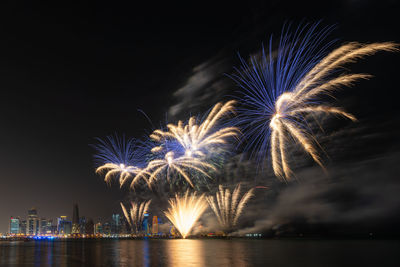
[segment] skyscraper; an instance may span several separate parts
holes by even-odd
[[[57,228],[58,234],[71,234],[71,229],[72,224],[71,221],[67,221],[67,216],[60,216],[57,220]]]
[[[88,219],[88,220],[85,226],[85,234],[89,235],[93,235],[94,231],[94,223],[92,219]]]
[[[33,208],[28,211],[27,227],[27,231],[26,234],[29,235],[37,235],[39,232],[39,222],[36,208]]]
[[[118,214],[114,214],[112,215],[111,230],[111,234],[119,234],[120,232],[121,225],[120,224],[120,215]]]
[[[19,233],[20,227],[20,219],[18,218],[12,217],[10,218],[9,233],[12,234],[19,234],[20,232]]]
[[[99,222],[95,224],[94,231],[95,234],[102,234],[103,232],[102,226],[101,222]]]
[[[79,222],[80,234],[86,234],[86,219],[84,216],[79,218]]]
[[[72,227],[72,234],[78,234],[80,233],[79,216],[79,209],[77,204],[74,204],[73,206],[73,210]]]
[[[105,222],[104,224],[103,222],[102,228],[103,234],[108,235],[112,234],[111,233],[111,226],[109,222]]]
[[[149,215],[150,214],[146,213],[145,212],[143,221],[142,225],[142,229],[143,227],[144,234],[148,234],[150,233],[148,219],[149,221]]]
[[[49,220],[47,220],[46,230],[46,234],[54,234],[56,231],[53,230],[53,220],[51,219]]]
[[[152,223],[152,234],[154,235],[158,234],[158,220],[157,216],[153,216]]]
[[[40,234],[43,235],[47,234],[47,220],[45,218],[41,218],[40,221]]]
[[[72,222],[70,221],[65,221],[64,224],[64,234],[67,234],[68,235],[72,233]]]
[[[61,217],[57,218],[57,231],[60,235],[62,231],[63,233],[63,224],[67,217],[65,216],[59,216]]]
[[[27,221],[25,220],[20,220],[20,226],[19,233],[26,235],[25,234],[27,233]]]
[[[120,234],[125,234],[130,233],[130,227],[127,221],[126,220],[125,216],[120,216],[120,223],[119,221],[120,227]]]

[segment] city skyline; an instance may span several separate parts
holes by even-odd
[[[9,220],[9,227],[7,232],[0,233],[4,235],[13,236],[51,236],[66,235],[71,236],[80,235],[95,235],[99,234],[112,235],[121,234],[126,235],[134,232],[129,226],[123,214],[115,213],[107,218],[98,218],[94,220],[91,218],[87,218],[84,216],[79,216],[79,208],[78,204],[74,203],[73,206],[72,216],[61,215],[55,218],[45,218],[40,216],[36,207],[33,207],[27,211],[27,216],[11,216]],[[148,218],[150,215],[145,213],[145,219],[136,233],[143,232],[147,234],[156,235],[162,234],[159,230],[158,226],[161,221],[157,215],[151,215],[151,223]]]
[[[113,214],[107,218],[97,218],[93,220],[92,218],[87,218],[84,216],[79,216],[78,204],[74,203],[72,206],[72,211],[70,216],[63,214],[56,217],[49,218],[49,217],[40,216],[37,208],[33,207],[27,210],[26,216],[23,215],[11,216],[9,220],[9,227],[8,231],[3,233],[15,234],[16,228],[16,220],[18,220],[18,233],[30,235],[37,235],[39,234],[44,235],[49,230],[53,231],[54,234],[54,229],[44,228],[42,226],[56,227],[57,231],[60,232],[60,229],[64,227],[59,223],[67,223],[68,231],[67,229],[67,234],[78,234],[82,232],[81,220],[84,219],[84,224],[87,221],[91,221],[97,223],[111,222],[113,220],[109,219],[114,217],[116,215],[120,216],[120,214]],[[14,225],[14,231],[11,231],[12,225]],[[21,231],[21,229],[25,229],[25,231]],[[76,223],[75,229],[73,228]],[[25,226],[22,226],[24,222]],[[32,222],[30,225],[30,221]]]

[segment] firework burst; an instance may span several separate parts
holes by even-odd
[[[240,216],[242,213],[245,205],[248,201],[253,195],[254,188],[247,191],[240,199],[240,191],[241,187],[240,184],[236,186],[232,194],[228,188],[224,189],[222,185],[219,186],[219,190],[215,196],[209,196],[206,198],[210,206],[217,217],[218,221],[225,231],[231,231],[236,225]]]
[[[205,170],[206,169],[216,170],[216,168],[212,165],[196,158],[184,156],[176,157],[175,156],[173,151],[168,151],[165,155],[164,159],[156,159],[149,162],[146,168],[137,173],[133,180],[136,180],[143,178],[150,184],[154,182],[160,176],[165,175],[168,182],[172,179],[171,176],[174,176],[176,179],[176,173],[182,176],[190,186],[195,187],[190,177],[189,171],[195,171],[200,173],[208,177],[210,177]]]
[[[151,200],[140,203],[131,202],[131,207],[129,211],[129,213],[122,203],[120,203],[122,210],[127,221],[130,226],[132,231],[136,233],[139,231],[144,218],[144,214],[146,214],[148,210]]]
[[[249,64],[242,59],[242,66],[233,78],[244,91],[242,106],[239,110],[238,120],[248,141],[247,147],[253,151],[251,155],[257,157],[259,161],[264,160],[269,148],[270,150],[273,170],[276,176],[283,180],[289,180],[293,175],[288,159],[287,146],[291,139],[297,142],[311,157],[318,164],[323,167],[317,148],[318,144],[310,129],[305,118],[308,114],[313,117],[322,113],[329,115],[338,115],[354,121],[356,118],[339,107],[334,107],[322,102],[321,96],[329,96],[340,87],[349,86],[358,80],[370,78],[369,74],[350,74],[346,73],[337,75],[337,71],[347,63],[353,62],[365,56],[374,54],[379,51],[398,51],[398,45],[390,42],[363,44],[353,42],[343,45],[329,53],[325,53],[331,44],[323,45],[323,41],[332,29],[326,28],[320,31],[316,30],[318,23],[305,28],[299,28],[294,34],[286,33],[282,35],[274,58],[272,51],[272,38],[270,39],[269,54],[263,49],[260,57],[252,57]]]
[[[237,137],[239,133],[239,128],[221,125],[221,120],[229,114],[234,112],[234,105],[235,101],[229,101],[225,103],[217,103],[203,120],[197,120],[196,117],[191,117],[186,124],[182,120],[175,124],[168,124],[165,131],[160,129],[156,130],[150,135],[150,139],[148,143],[155,144],[150,150],[155,159],[150,161],[145,169],[137,174],[135,178],[143,177],[147,177],[150,184],[158,177],[166,172],[166,176],[168,183],[172,180],[171,175],[175,173],[174,180],[178,181],[177,177],[183,177],[186,182],[193,188],[195,187],[193,180],[196,180],[196,188],[202,182],[208,183],[205,178],[211,178],[208,171],[216,171],[216,167],[223,157],[226,147],[228,139]]]
[[[183,238],[186,238],[189,234],[192,228],[197,221],[203,213],[207,208],[207,202],[205,199],[204,194],[199,196],[195,193],[191,193],[187,190],[183,196],[175,195],[175,198],[170,199],[169,202],[170,206],[167,211],[164,212],[166,216],[173,224],[179,231]]]
[[[154,141],[163,143],[167,140],[174,140],[182,147],[186,157],[204,157],[209,151],[208,147],[212,146],[225,145],[227,139],[233,137],[238,137],[239,129],[235,127],[218,127],[218,124],[222,118],[230,113],[234,113],[234,107],[235,101],[229,101],[224,104],[218,102],[199,125],[197,122],[196,117],[191,117],[185,125],[183,121],[180,121],[176,124],[167,124],[168,131],[164,131],[159,129],[154,131],[150,136]],[[159,152],[163,150],[163,146],[157,146],[152,149],[152,152]]]
[[[118,177],[121,187],[125,182],[125,181],[138,173],[142,169],[139,167],[134,165],[134,163],[137,159],[136,146],[137,148],[136,141],[133,139],[125,140],[124,136],[121,138],[116,135],[110,135],[104,140],[100,139],[96,139],[100,142],[94,146],[97,152],[94,157],[100,166],[96,168],[96,173],[100,174],[105,173],[105,182],[110,183],[113,177]]]

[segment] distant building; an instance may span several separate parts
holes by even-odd
[[[12,234],[19,234],[20,232],[20,219],[18,218],[12,217],[10,218],[9,233]]]
[[[152,223],[152,234],[154,235],[158,234],[158,220],[157,216],[153,216]]]
[[[120,234],[126,234],[130,233],[130,228],[129,224],[126,219],[125,216],[120,216]]]
[[[94,234],[94,227],[95,227],[94,223],[92,219],[88,219],[88,220],[85,226],[85,234],[90,235]]]
[[[54,234],[58,234],[57,225],[52,225],[51,228],[51,233]]]
[[[95,224],[94,231],[95,234],[101,234],[103,233],[102,224],[99,222]]]
[[[27,221],[25,220],[20,220],[20,226],[19,233],[24,234],[26,234],[27,230]]]
[[[73,207],[72,227],[72,234],[78,234],[80,233],[79,216],[79,209],[77,204],[74,204]]]
[[[71,221],[67,221],[67,216],[60,216],[57,220],[57,230],[58,234],[64,234],[66,235],[71,234],[72,230],[72,223]]]
[[[49,220],[47,220],[46,227],[46,234],[54,234],[56,233],[56,229],[57,228],[53,229],[53,220],[51,219]]]
[[[65,221],[64,224],[64,233],[68,235],[72,233],[72,222],[70,221]]]
[[[179,235],[179,233],[175,227],[173,226],[171,226],[170,233],[173,237],[175,237]]]
[[[33,208],[28,211],[27,227],[26,231],[27,230],[26,234],[29,235],[35,235],[39,234],[39,220],[37,214],[37,210],[34,208]]]
[[[103,230],[103,234],[110,235],[111,233],[111,226],[109,222],[105,222],[103,225],[102,230]]]
[[[44,218],[41,218],[40,221],[40,234],[43,235],[47,234],[48,221]]]
[[[66,222],[67,216],[61,216],[57,218],[57,231],[60,235],[61,231],[62,229],[63,231],[63,225],[65,220]]]
[[[150,229],[148,221],[149,214],[145,213],[144,216],[143,222],[142,224],[142,228],[145,234],[149,234],[150,233]],[[138,230],[140,230],[139,228]]]
[[[111,228],[111,234],[120,234],[121,231],[120,216],[121,218],[120,214],[114,214],[112,215]]]
[[[78,231],[82,234],[86,234],[86,218],[84,217],[80,217],[79,220],[79,227],[80,231]],[[93,228],[92,231],[93,233]]]

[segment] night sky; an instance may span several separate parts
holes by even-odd
[[[287,1],[267,1],[262,5],[208,5],[200,3],[185,6],[159,5],[138,6],[131,4],[104,3],[71,5],[68,1],[43,5],[25,3],[4,5],[0,9],[0,176],[0,232],[7,232],[10,215],[26,217],[28,208],[36,207],[40,217],[55,218],[61,215],[71,216],[73,203],[78,203],[81,215],[95,219],[108,218],[114,212],[120,212],[119,202],[127,196],[127,190],[120,190],[118,185],[108,186],[94,173],[93,150],[90,146],[97,138],[120,132],[138,139],[152,130],[152,125],[140,110],[147,114],[155,126],[168,119],[187,118],[191,113],[208,110],[214,102],[236,94],[238,89],[223,73],[231,73],[238,64],[237,51],[244,56],[256,52],[271,34],[278,36],[283,24],[289,21],[293,23],[322,21],[323,25],[337,24],[331,37],[344,41],[372,42],[377,41],[400,41],[400,35],[396,24],[400,10],[397,1],[361,1],[353,0],[330,3],[299,1],[294,5]],[[379,191],[388,186],[400,190],[399,172],[399,108],[397,99],[399,54],[380,53],[350,67],[355,72],[373,73],[374,78],[338,93],[338,102],[361,120],[354,126],[333,122],[327,128],[334,128],[326,140],[332,175],[357,176],[351,183],[356,188],[367,183],[374,184],[366,189]],[[400,201],[396,192],[389,189],[385,207],[394,204],[382,214],[378,213],[372,220],[393,218],[389,215],[400,211]],[[304,190],[308,183],[314,184],[314,169],[302,168],[299,173],[312,177],[297,190]],[[278,201],[275,210],[283,211],[293,202],[283,203]],[[286,218],[286,214],[274,212],[274,218]],[[343,203],[354,203],[351,198],[341,197]],[[375,176],[365,167],[374,165]],[[373,204],[367,206],[366,210],[381,208]],[[364,179],[361,173],[373,176]],[[384,181],[375,186],[377,179]],[[337,129],[349,129],[344,132]]]

